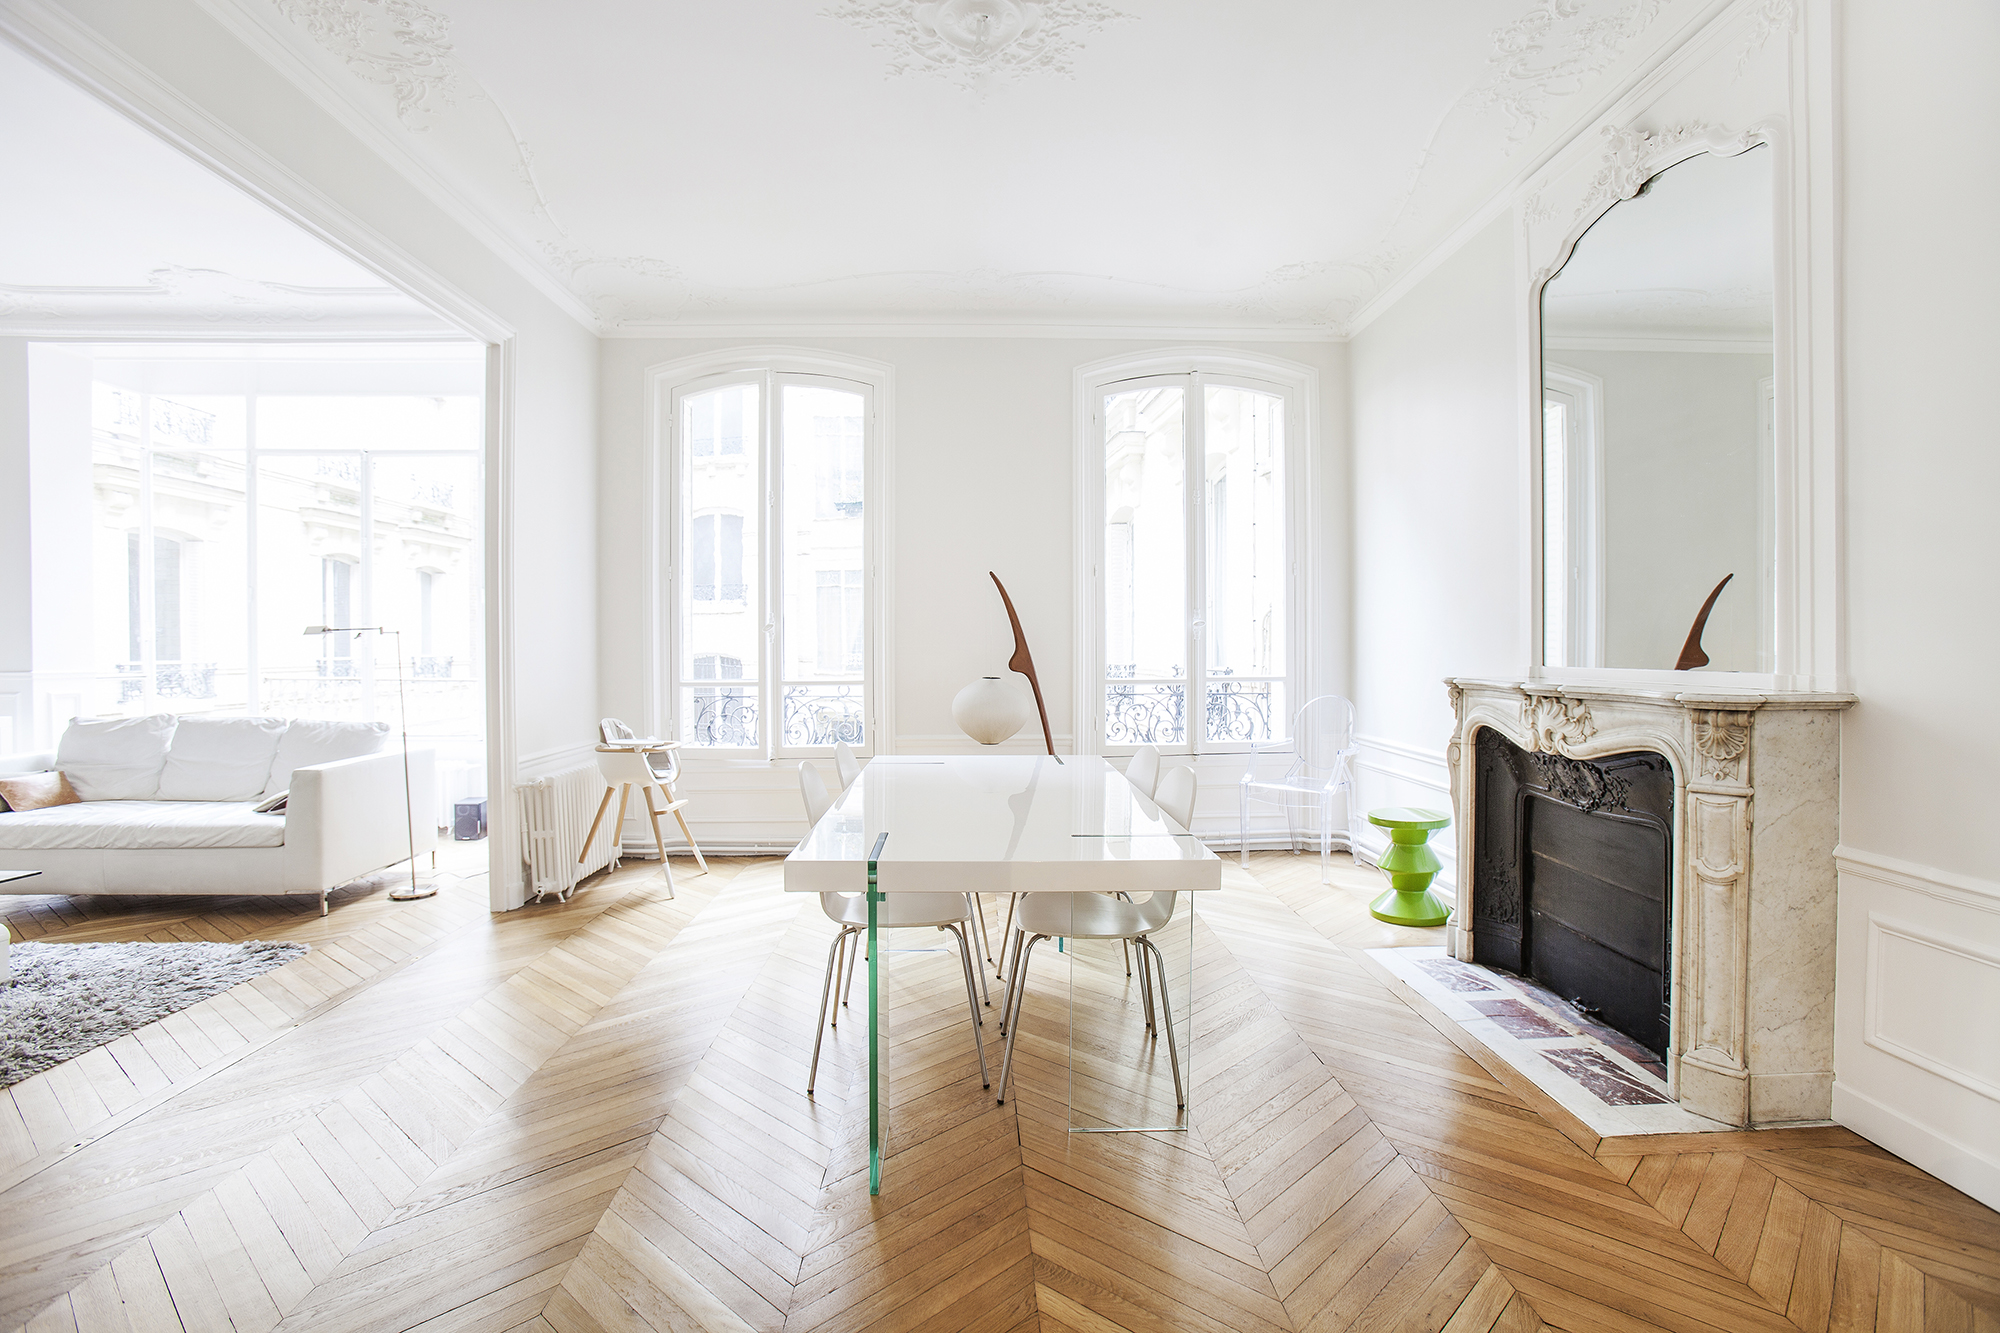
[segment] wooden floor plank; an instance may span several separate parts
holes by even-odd
[[[23,899],[0,907],[18,939],[300,939],[316,948],[294,964],[6,1091],[0,1112],[0,1327],[377,1330],[777,1329],[1395,1331],[1964,1329],[2000,1333],[2000,1217],[1838,1128],[1580,1140],[1417,1010],[1359,950],[1431,939],[1367,916],[1375,875],[1342,859],[1328,887],[1314,858],[1262,853],[1193,906],[1194,1004],[1180,1013],[1196,1093],[1186,1133],[1072,1135],[1070,1071],[1092,1095],[1133,1105],[1150,1049],[1115,951],[1038,952],[1007,1106],[978,1088],[956,958],[933,950],[894,954],[883,969],[890,1146],[882,1196],[866,1192],[865,1008],[847,1010],[825,1037],[816,1098],[803,1093],[830,925],[812,902],[778,893],[775,860],[719,858],[669,900],[655,868],[638,864],[594,880],[575,900],[493,917],[477,890],[391,905],[384,880],[335,895],[330,916],[264,900]],[[1068,1001],[1091,1038],[1071,1046]],[[988,1054],[997,1076],[999,1034],[988,1009]]]

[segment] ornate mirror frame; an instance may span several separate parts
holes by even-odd
[[[1837,691],[1845,688],[1841,626],[1836,327],[1838,255],[1831,98],[1831,0],[1741,0],[1697,33],[1527,178],[1513,205],[1519,264],[1524,536],[1522,570],[1530,678],[1558,683],[1743,692]],[[1662,171],[1702,154],[1734,156],[1762,144],[1772,150],[1775,369],[1772,632],[1774,670],[1767,673],[1552,666],[1542,662],[1542,287],[1561,269],[1592,224]]]

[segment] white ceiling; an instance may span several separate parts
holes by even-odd
[[[430,312],[362,267],[5,44],[0,42],[0,254],[0,332],[54,334],[172,333],[285,335],[444,332],[447,327]]]
[[[1769,343],[1773,335],[1774,294],[1772,150],[1761,146],[1730,158],[1701,154],[1655,176],[1635,198],[1617,203],[1580,238],[1568,263],[1543,288],[1544,331],[1552,338],[1668,338]]]
[[[605,331],[984,326],[1179,327],[1329,336],[1596,109],[1604,95],[1683,30],[1704,0],[1017,0],[602,0],[563,5],[511,0],[202,0],[292,77],[461,212],[496,228],[519,263],[573,294]]]

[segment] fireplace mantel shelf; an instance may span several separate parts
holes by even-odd
[[[1661,754],[1674,771],[1669,1079],[1684,1108],[1733,1126],[1824,1120],[1831,1110],[1835,909],[1833,851],[1838,838],[1839,714],[1857,700],[1851,694],[1819,692],[1747,693],[1695,686],[1686,690],[1630,689],[1609,685],[1450,677],[1445,681],[1457,721],[1448,753],[1461,866],[1475,867],[1476,768],[1473,739],[1487,727],[1524,749],[1586,760],[1637,750]],[[1450,933],[1453,956],[1470,962],[1480,915],[1477,869],[1462,886]]]

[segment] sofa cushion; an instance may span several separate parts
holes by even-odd
[[[86,802],[11,813],[0,817],[0,852],[84,849],[131,849],[138,850],[282,847],[286,825],[283,815],[255,815],[248,803],[118,800]]]
[[[42,773],[0,778],[0,811],[27,811],[51,806],[78,803],[81,799],[61,771],[49,771]]]
[[[285,719],[266,717],[223,718],[182,717],[173,735],[158,785],[158,799],[177,801],[255,801],[265,789],[287,725]]]
[[[390,730],[388,723],[364,723],[295,719],[289,723],[280,744],[263,793],[267,796],[289,789],[293,770],[377,753],[386,744]]]
[[[172,714],[159,714],[135,718],[102,720],[79,719],[72,721],[59,742],[57,765],[84,801],[155,798],[176,720]]]

